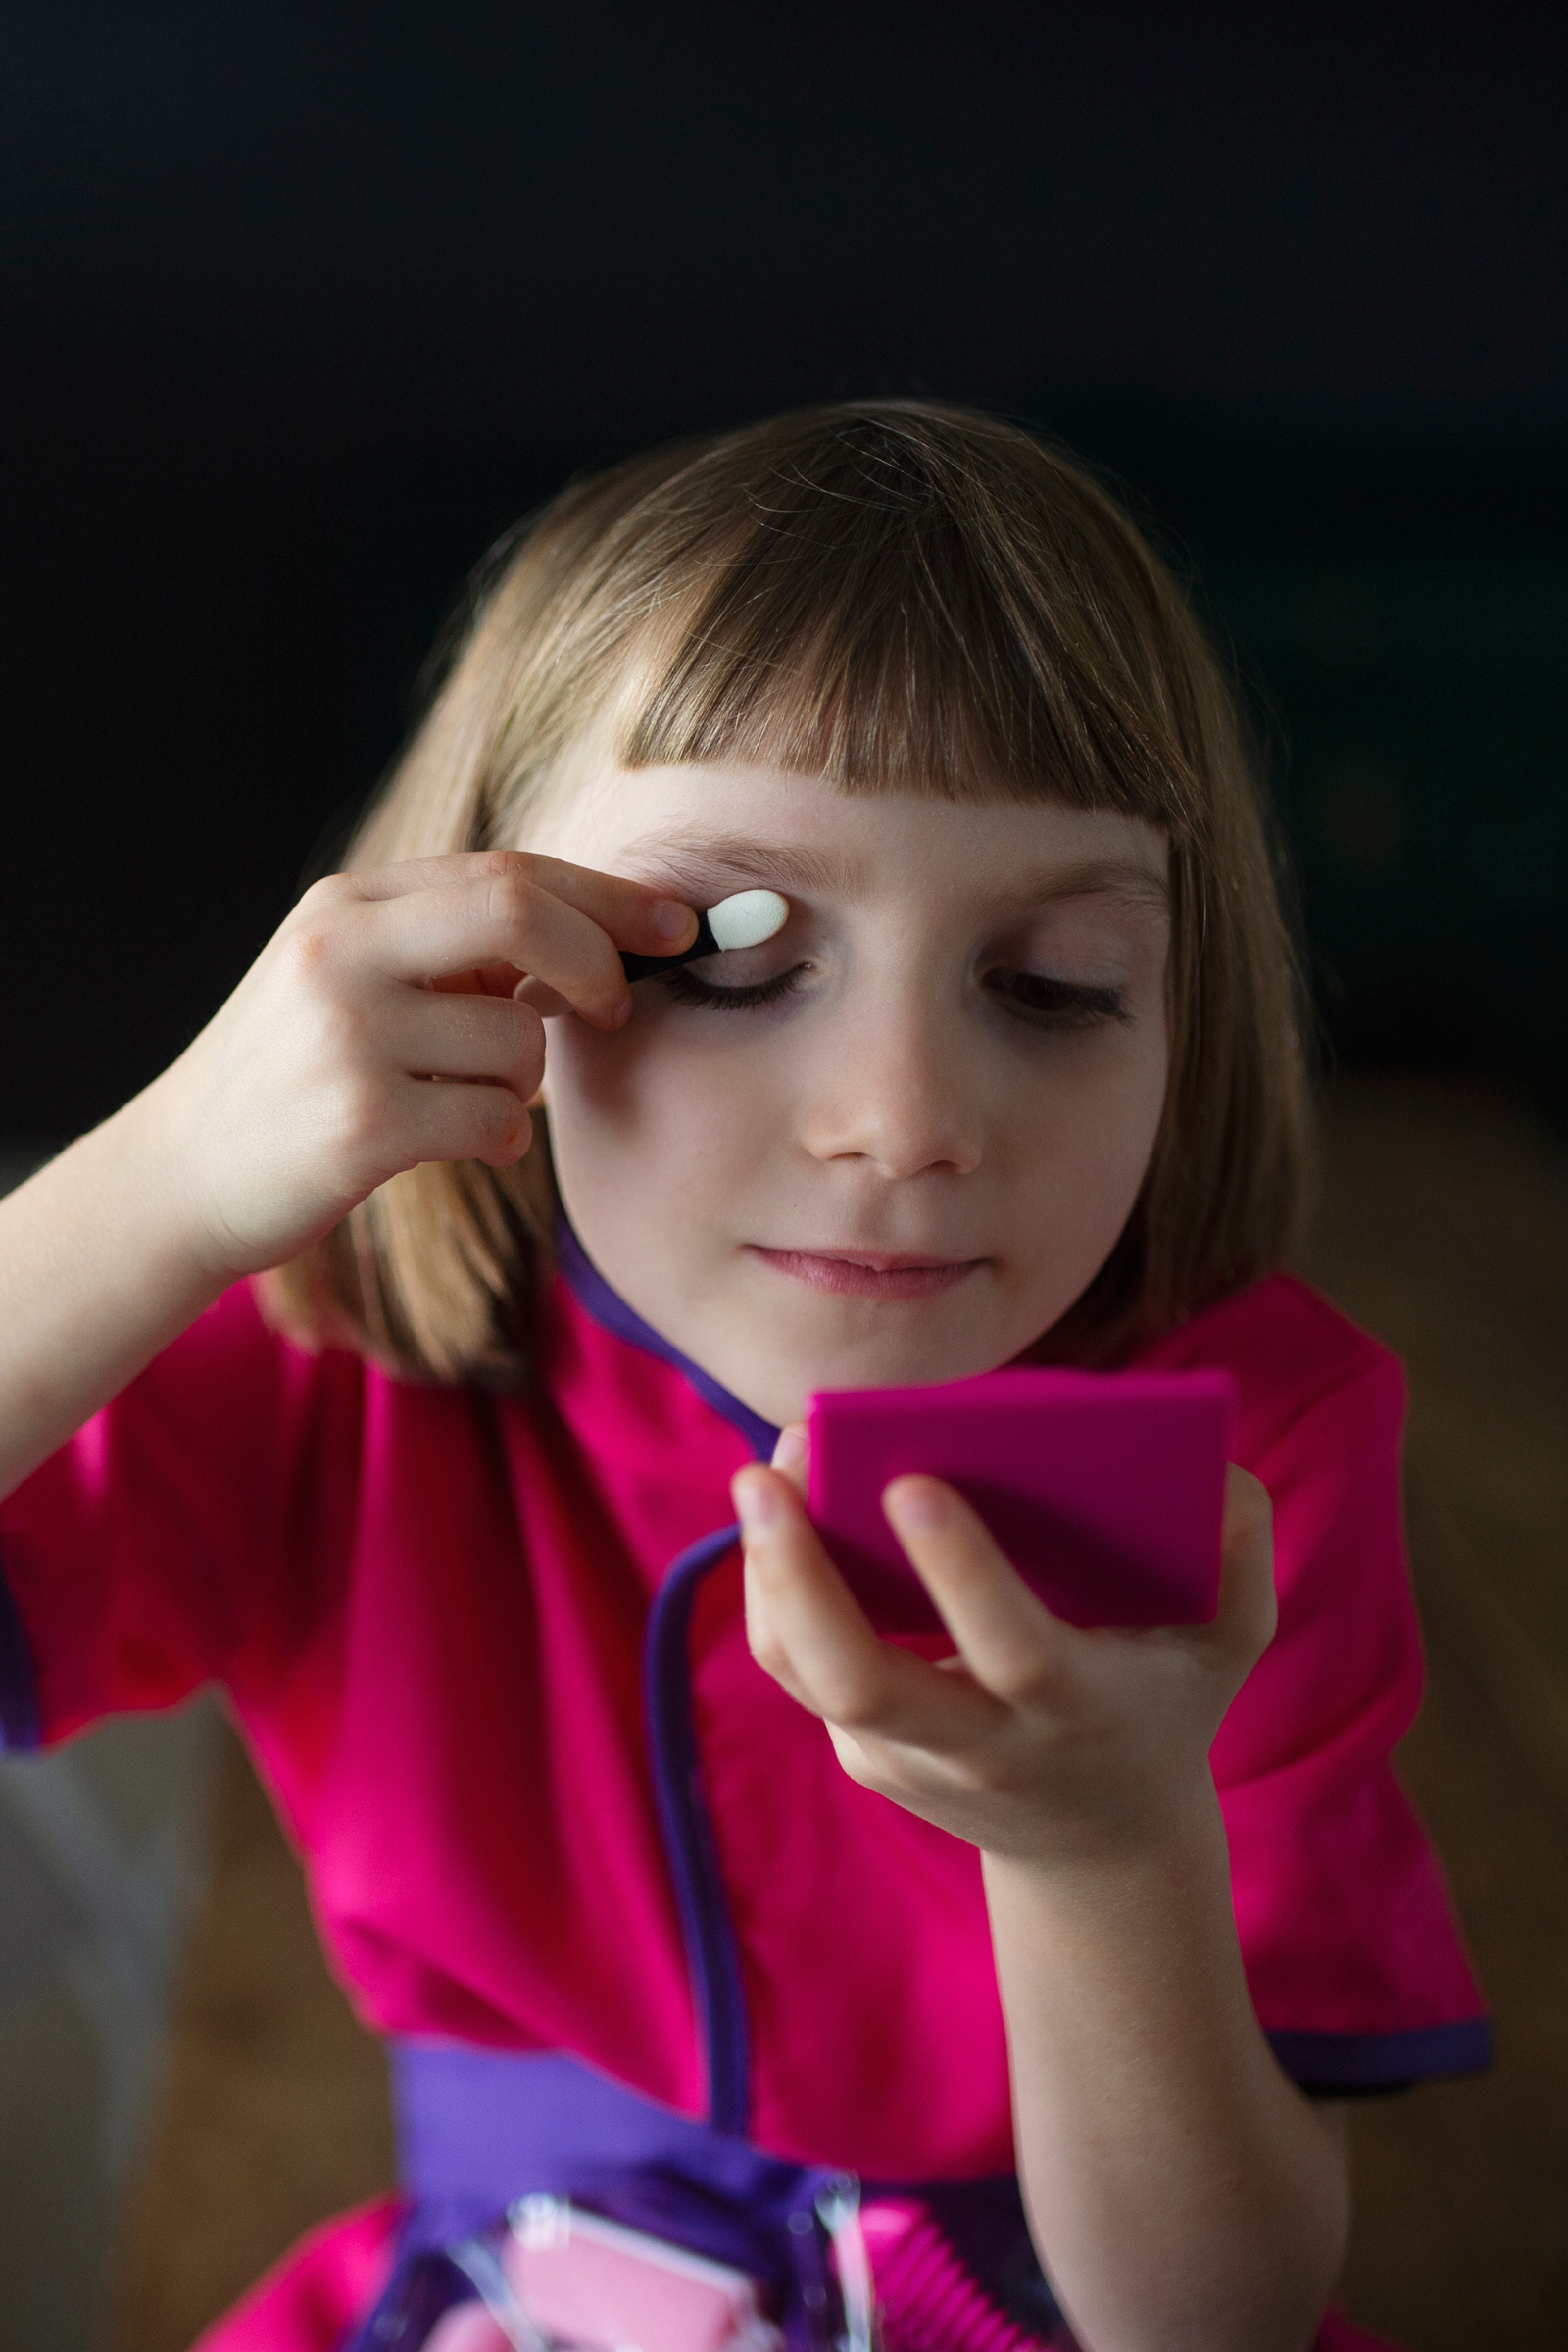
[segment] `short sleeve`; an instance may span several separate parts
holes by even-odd
[[[228,1292],[115,1399],[0,1503],[0,1726],[8,1748],[46,1744],[108,1713],[172,1706],[209,1680],[257,1689],[283,1670],[331,1597],[351,1491],[363,1378],[358,1358],[337,1351],[312,1357],[267,1329],[248,1284]]]
[[[1279,1622],[1276,1638],[1236,1699],[1213,1747],[1213,1765],[1229,1835],[1237,1924],[1254,2005],[1281,2063],[1305,2088],[1349,2094],[1488,2063],[1491,2034],[1440,1865],[1390,1759],[1419,1708],[1424,1667],[1404,1547],[1399,1485],[1405,1381],[1396,1359],[1367,1344],[1358,1366],[1275,1429],[1250,1463],[1274,1501]]]

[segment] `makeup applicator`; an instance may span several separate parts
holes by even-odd
[[[789,902],[779,893],[765,889],[751,889],[727,897],[706,911],[699,910],[697,939],[685,951],[665,956],[654,956],[622,952],[621,959],[628,982],[662,973],[716,953],[760,945],[775,935],[789,918]]]

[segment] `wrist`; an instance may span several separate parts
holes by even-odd
[[[1038,1899],[1097,1899],[1139,1889],[1165,1890],[1193,1879],[1229,1882],[1228,1848],[1217,1794],[1206,1761],[1201,1770],[1150,1792],[1147,1802],[1133,1802],[1068,1823],[1042,1821],[1035,1835],[981,1847],[986,1886],[1010,1887]]]
[[[78,1146],[91,1158],[93,1187],[102,1197],[105,1226],[114,1228],[159,1279],[172,1301],[176,1295],[192,1315],[218,1297],[237,1276],[201,1212],[195,1178],[198,1143],[182,1113],[175,1065],[159,1076]]]

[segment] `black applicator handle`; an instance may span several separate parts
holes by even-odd
[[[721,952],[710,928],[707,911],[699,911],[697,934],[692,944],[684,951],[665,956],[652,956],[621,951],[621,960],[628,983],[677,968],[687,963]]]

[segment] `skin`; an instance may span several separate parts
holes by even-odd
[[[591,774],[543,816],[529,842],[565,860],[638,875],[704,904],[760,881],[791,899],[791,920],[773,940],[694,967],[733,991],[800,973],[788,997],[751,1009],[688,1004],[658,982],[639,984],[637,1018],[616,1032],[555,1020],[546,1091],[557,1178],[575,1228],[600,1269],[645,1317],[770,1421],[794,1421],[810,1388],[951,1379],[1006,1361],[1058,1318],[1103,1262],[1134,1203],[1158,1124],[1166,1078],[1164,845],[1152,827],[1061,808],[844,797],[814,779],[761,771],[658,770],[625,779],[607,768]],[[919,1297],[846,1295],[820,1289],[834,1256],[862,1264],[890,1255],[954,1261],[969,1270]],[[1124,1017],[1030,1012],[1005,986],[1012,970],[1118,993]],[[816,1261],[787,1272],[780,1254]]]
[[[810,1388],[951,1378],[1007,1361],[1077,1298],[1114,1243],[1146,1169],[1166,1086],[1164,847],[1148,826],[1054,807],[844,798],[813,777],[671,769],[625,776],[587,752],[519,848],[337,877],[308,893],[206,1031],[146,1092],[0,1204],[0,1493],[15,1485],[237,1277],[296,1252],[392,1173],[426,1159],[516,1160],[544,1084],[564,1202],[591,1256],[638,1310],[766,1417],[791,1425]],[[1226,1848],[1206,1754],[1223,1712],[1274,1628],[1268,1499],[1255,1480],[1230,1472],[1222,1605],[1213,1626],[1132,1635],[1077,1631],[1049,1617],[953,1492],[931,1480],[897,1481],[885,1507],[953,1634],[956,1656],[939,1667],[878,1641],[818,1545],[802,1509],[803,1439],[787,1426],[775,1468],[741,1473],[750,1638],[760,1662],[824,1723],[848,1773],[979,1847],[1009,2040],[1019,2165],[1037,2245],[1086,2352],[1303,2352],[1339,2269],[1348,2209],[1341,2118],[1305,2102],[1273,2063],[1247,1996],[1232,1917]],[[775,942],[703,966],[693,982],[625,984],[616,949],[668,954],[694,935],[690,907],[756,881],[786,891],[793,918]],[[707,987],[761,986],[793,972],[789,993],[751,1006],[689,1001]]]

